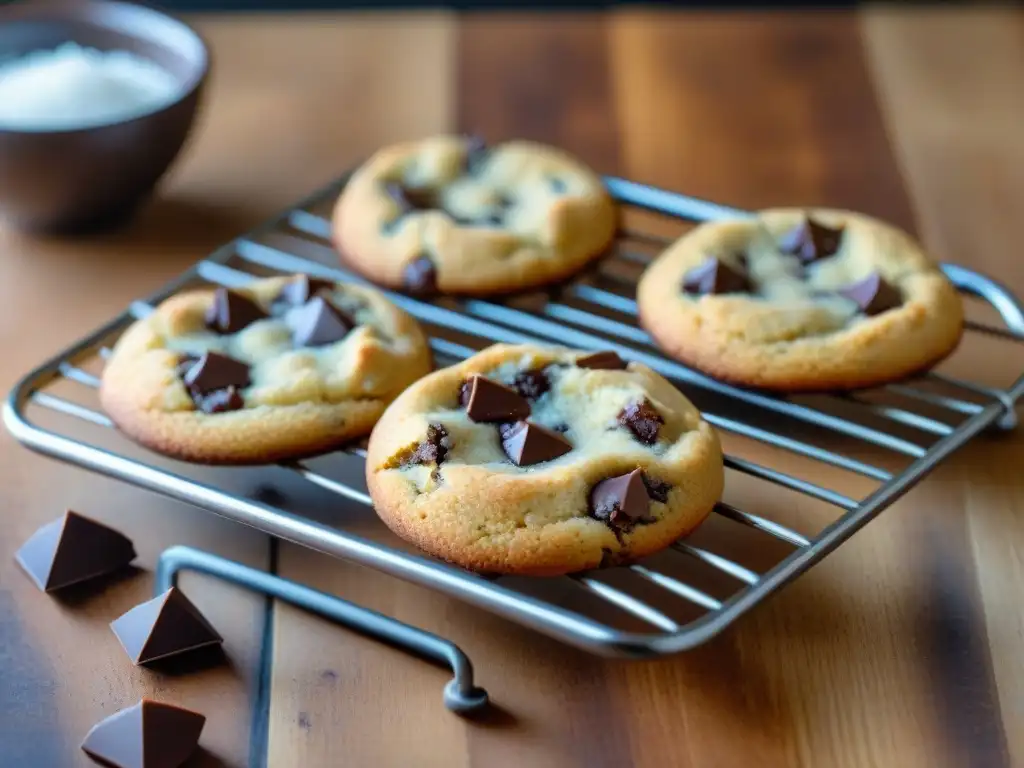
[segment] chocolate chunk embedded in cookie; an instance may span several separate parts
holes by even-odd
[[[781,391],[819,391],[865,387],[903,378],[935,364],[954,349],[964,328],[961,301],[953,285],[908,235],[878,220],[847,211],[780,209],[765,211],[750,219],[704,223],[678,240],[647,268],[638,285],[638,306],[642,324],[668,354],[715,377],[738,384]]]
[[[572,275],[605,250],[614,236],[617,216],[615,206],[598,177],[578,161],[558,149],[522,141],[487,146],[478,138],[445,136],[383,148],[353,174],[338,200],[333,216],[334,239],[346,262],[374,282],[414,293],[486,294],[512,291],[554,282]]]
[[[434,373],[412,385],[387,410],[372,433],[367,454],[367,481],[376,511],[392,530],[434,555],[474,570],[549,576],[628,561],[660,550],[701,523],[723,490],[723,461],[717,436],[689,401],[663,377],[636,363],[617,365],[606,355],[593,367],[578,364],[592,355],[558,347],[496,345],[455,366]],[[515,384],[527,373],[544,371],[545,390],[533,399],[516,392]],[[419,461],[440,428],[444,435],[443,461]],[[500,393],[478,412],[473,391]]]
[[[213,463],[261,463],[316,453],[368,433],[387,404],[410,383],[430,370],[430,353],[418,323],[389,303],[377,290],[300,276],[256,280],[242,289],[191,290],[164,301],[151,316],[135,323],[118,341],[104,371],[100,395],[105,410],[124,433],[152,449],[186,460]]]

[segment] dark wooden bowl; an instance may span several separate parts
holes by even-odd
[[[21,228],[49,231],[74,231],[114,224],[128,217],[148,196],[179,153],[193,125],[201,93],[210,65],[208,48],[198,34],[182,22],[150,8],[127,3],[98,0],[35,0],[0,8],[0,55],[5,58],[39,50],[50,50],[67,41],[101,50],[124,49],[165,67],[180,83],[180,98],[156,110],[121,122],[70,130],[29,130],[0,128],[0,215]]]

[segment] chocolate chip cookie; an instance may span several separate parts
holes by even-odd
[[[353,174],[335,206],[332,235],[344,261],[376,283],[414,293],[487,294],[512,291],[557,281],[573,274],[605,250],[613,238],[617,220],[616,209],[598,177],[572,157],[556,149],[520,140],[489,147],[476,138],[436,137],[382,149]]]
[[[963,329],[963,308],[955,288],[907,234],[868,216],[837,210],[778,209],[765,211],[750,219],[703,224],[678,240],[647,268],[638,286],[640,321],[660,346],[676,358],[715,377],[738,384],[781,391],[818,391],[855,389],[900,379],[931,366],[955,349]]]
[[[697,526],[710,511],[723,490],[723,460],[717,435],[680,391],[647,367],[622,361],[615,353],[585,353],[562,348],[495,345],[453,367],[433,373],[410,387],[389,407],[370,436],[366,479],[377,513],[393,531],[432,554],[462,566],[483,572],[554,576],[629,561],[658,551]]]
[[[297,276],[257,280],[237,290],[224,288],[187,291],[165,301],[148,317],[133,324],[117,342],[103,374],[100,395],[104,409],[123,432],[151,449],[187,460],[209,463],[262,463],[321,452],[369,432],[391,399],[432,368],[429,348],[419,325],[373,289]]]

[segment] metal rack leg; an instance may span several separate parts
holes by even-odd
[[[317,591],[294,582],[191,547],[174,546],[161,553],[156,571],[155,592],[161,594],[175,585],[178,574],[185,569],[210,575],[276,598],[328,618],[348,628],[395,646],[452,670],[454,677],[444,687],[444,704],[451,711],[461,715],[475,712],[488,705],[488,694],[484,689],[474,686],[472,664],[464,652],[451,642],[435,635],[331,595]]]

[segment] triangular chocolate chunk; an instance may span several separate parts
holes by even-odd
[[[649,509],[650,499],[648,491],[644,482],[642,470],[637,469],[629,473],[605,479],[594,486],[590,495],[590,508],[592,516],[616,527],[624,527],[646,517]]]
[[[780,250],[791,255],[795,255],[805,264],[834,255],[839,249],[845,228],[834,229],[821,224],[807,216],[799,225],[784,235],[779,244]]]
[[[683,284],[684,292],[694,295],[747,292],[751,289],[747,277],[742,273],[731,268],[728,264],[714,256],[709,256],[699,265],[691,269],[684,275]]]
[[[581,368],[590,369],[602,369],[607,370],[626,369],[626,362],[622,360],[616,352],[612,351],[600,351],[587,355],[576,360],[576,365]]]
[[[184,708],[143,698],[138,704],[115,713],[93,726],[84,739],[81,749],[94,759],[114,768],[179,768],[195,751],[206,720],[204,715]]]
[[[213,301],[207,311],[205,318],[207,327],[221,334],[237,333],[249,325],[268,316],[260,306],[246,296],[226,288],[218,288],[215,292]]]
[[[322,291],[334,291],[335,284],[331,281],[313,278],[305,274],[300,274],[286,284],[281,290],[276,300],[298,307],[305,303]]]
[[[573,446],[560,434],[527,421],[522,421],[501,430],[502,446],[507,456],[518,466],[526,466],[552,460],[571,451]]]
[[[178,588],[173,587],[165,593],[133,608],[114,621],[110,626],[134,664],[144,664],[163,658],[210,645],[222,643],[223,639],[185,595]]]
[[[468,417],[475,422],[510,422],[526,418],[531,412],[530,403],[515,390],[475,373],[469,380],[468,400],[466,408]]]
[[[116,530],[69,510],[64,516],[38,529],[15,554],[16,560],[41,590],[48,592],[118,570],[128,565],[136,556],[132,542]]]
[[[865,315],[873,316],[902,305],[902,297],[898,289],[887,282],[877,272],[873,272],[862,280],[838,289],[838,294],[854,302]]]
[[[214,352],[206,352],[187,372],[183,378],[184,383],[195,393],[205,394],[230,387],[245,388],[250,384],[249,365],[230,357]]]
[[[293,332],[293,343],[299,347],[324,346],[341,340],[351,331],[355,324],[353,320],[345,315],[326,299],[322,296],[316,296],[303,306],[293,311],[288,320]]]

